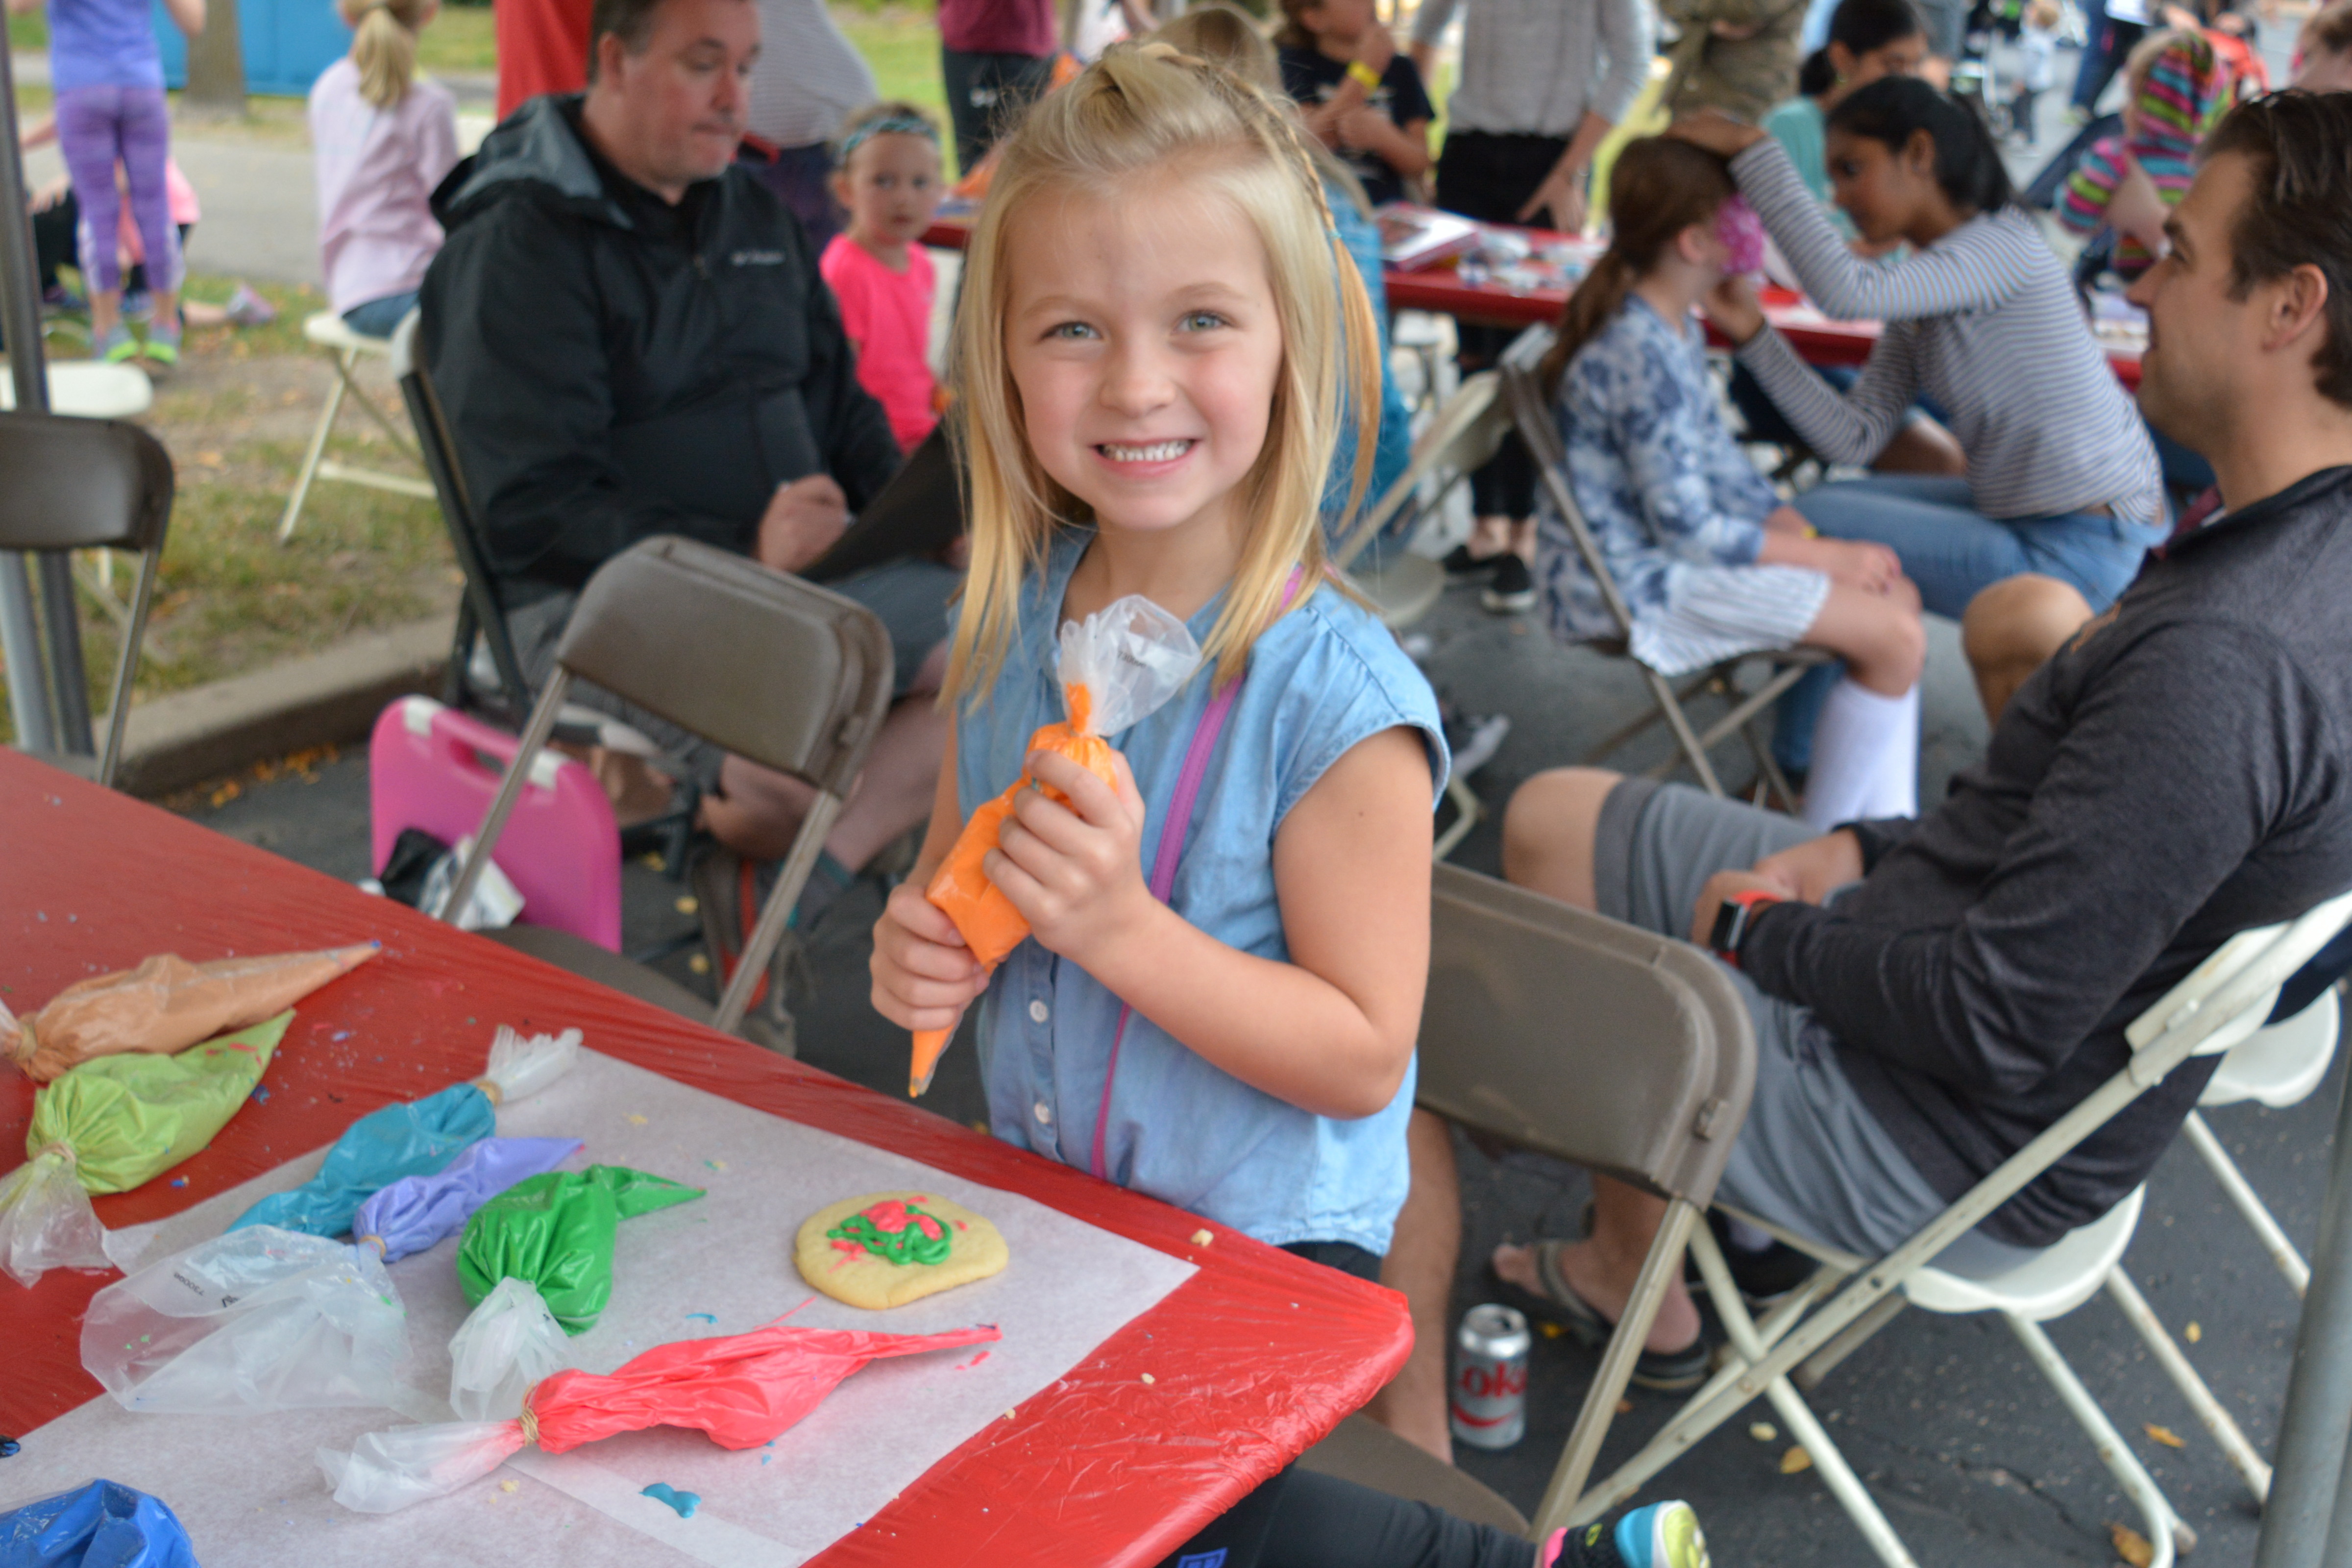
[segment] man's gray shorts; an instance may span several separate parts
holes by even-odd
[[[1949,1204],[1927,1183],[1858,1097],[1838,1063],[1831,1034],[1807,1009],[1763,994],[1746,976],[1726,966],[1753,1020],[1759,1055],[1754,1100],[1717,1189],[1724,1203],[1815,1240],[1867,1257],[1883,1254],[1908,1238]],[[1758,859],[1817,837],[1803,822],[1683,786],[1629,777],[1609,795],[1596,824],[1593,873],[1598,912],[1661,934],[1687,939],[1699,893],[1707,879],[1718,870],[1748,868]],[[1941,1255],[1940,1267],[1980,1274],[2013,1267],[2032,1254],[1971,1231]]]
[[[893,644],[895,691],[903,697],[926,658],[948,636],[947,600],[961,576],[955,569],[927,559],[908,558],[887,563],[825,586],[875,612]],[[586,682],[574,683],[569,700],[612,715],[650,738],[662,752],[656,763],[678,776],[696,780],[706,791],[716,790],[723,750],[645,710]],[[552,668],[557,645],[578,598],[573,594],[555,594],[509,613],[509,627],[525,678],[537,687]]]

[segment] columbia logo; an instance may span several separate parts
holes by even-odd
[[[735,267],[773,266],[782,265],[785,258],[782,250],[738,250],[730,257],[730,264]]]

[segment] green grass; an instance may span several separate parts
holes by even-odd
[[[37,11],[19,15],[10,15],[7,19],[7,34],[11,47],[21,50],[37,50],[46,48],[48,41],[44,13]]]
[[[424,29],[419,37],[418,61],[427,73],[441,75],[493,75],[498,68],[493,13],[488,6],[445,6],[433,23]]]
[[[457,577],[435,504],[340,482],[314,486],[292,543],[279,548],[274,533],[327,381],[325,360],[300,337],[301,321],[325,305],[316,289],[262,284],[280,315],[268,327],[193,330],[179,374],[159,384],[153,408],[141,422],[162,439],[173,458],[175,496],[157,597],[133,701],[314,653],[347,636],[412,621],[454,604]],[[120,625],[86,584],[79,605],[94,712],[107,700],[120,643]],[[362,413],[347,406],[329,454],[390,472],[416,472]],[[188,283],[189,299],[222,302],[235,285],[230,279],[197,274]],[[127,558],[116,559],[112,592],[118,603],[128,602],[134,575]],[[57,333],[49,344],[54,358],[75,358],[82,350]]]
[[[932,12],[895,6],[869,11],[835,5],[833,16],[874,70],[880,98],[909,101],[933,110],[946,131],[947,117],[937,24]],[[952,137],[943,137],[950,178],[956,177]]]

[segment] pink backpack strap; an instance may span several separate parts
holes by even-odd
[[[1196,726],[1181,764],[1148,886],[1155,898],[1165,904],[1171,897],[1174,879],[1180,868],[1197,797],[1223,727],[1248,676],[1246,665],[1240,675],[1208,704]],[[1090,1173],[1107,1180],[1105,1157],[1108,1118],[1123,1037],[1133,1009],[1123,1002],[1097,1114],[1091,1151]],[[1281,607],[1286,612],[1294,597],[1300,579],[1299,569],[1294,568],[1285,586]]]

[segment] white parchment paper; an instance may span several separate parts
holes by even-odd
[[[628,1165],[709,1189],[705,1198],[621,1224],[613,1302],[595,1329],[570,1342],[578,1366],[604,1373],[656,1343],[748,1331],[797,1307],[795,1323],[917,1333],[991,1322],[1003,1332],[1001,1343],[876,1363],[845,1381],[814,1413],[768,1447],[732,1454],[696,1432],[667,1428],[620,1436],[556,1457],[530,1450],[468,1491],[388,1516],[360,1516],[333,1504],[311,1455],[402,1420],[385,1410],[300,1412],[226,1419],[129,1414],[103,1396],[29,1435],[0,1476],[0,1509],[105,1477],[157,1495],[180,1514],[206,1568],[299,1562],[321,1567],[468,1561],[505,1565],[616,1563],[798,1564],[842,1537],[979,1430],[1056,1380],[1192,1273],[1194,1267],[1024,1199],[696,1089],[590,1050],[565,1080],[499,1113],[502,1135],[582,1137],[587,1147],[572,1163]],[[862,1312],[810,1291],[792,1262],[793,1238],[804,1216],[844,1197],[898,1188],[936,1192],[992,1219],[1006,1237],[1013,1262],[1000,1276],[883,1313]],[[456,1239],[392,1266],[412,1329],[411,1382],[434,1400],[446,1395],[448,1341],[468,1310],[455,1277]],[[255,1200],[309,1177],[322,1150],[162,1223],[119,1235],[119,1247],[155,1257],[215,1235]],[[691,1520],[638,1493],[656,1480],[703,1499]]]

